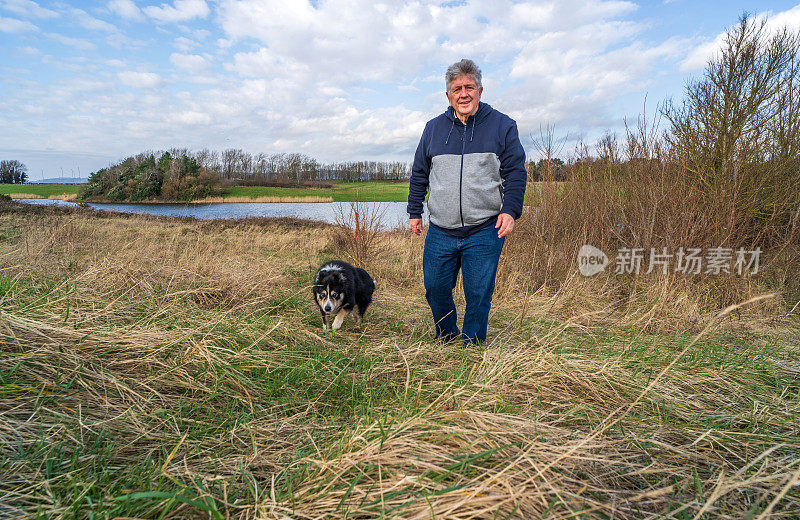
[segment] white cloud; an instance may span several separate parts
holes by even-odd
[[[86,29],[94,31],[101,31],[113,33],[118,31],[117,27],[112,24],[96,18],[88,14],[87,12],[80,9],[72,9],[71,14],[80,26]]]
[[[199,45],[198,43],[188,38],[184,37],[178,37],[173,41],[173,45],[182,51],[187,52],[191,51]]]
[[[58,13],[52,10],[45,8],[30,0],[2,0],[0,3],[0,8],[11,12],[20,16],[45,19],[58,17]]]
[[[170,62],[179,69],[192,73],[198,74],[203,72],[208,68],[209,64],[207,60],[202,56],[199,55],[174,53],[170,55]]]
[[[132,122],[114,130],[144,148],[176,145],[176,138],[203,146],[220,146],[213,136],[231,136],[239,146],[256,151],[302,151],[323,160],[342,160],[349,157],[404,157],[413,151],[425,121],[443,107],[443,68],[462,57],[472,57],[484,67],[485,98],[529,127],[541,121],[568,121],[580,116],[586,121],[601,119],[603,111],[619,92],[632,90],[649,80],[655,63],[674,54],[679,44],[646,45],[637,41],[645,26],[629,20],[637,6],[628,2],[543,1],[526,3],[498,0],[443,7],[438,1],[427,0],[395,4],[374,3],[368,0],[323,0],[318,3],[263,0],[220,0],[215,6],[221,31],[197,30],[161,27],[177,52],[167,52],[171,65],[190,74],[170,76],[193,84],[187,92],[172,94],[157,88],[165,83],[159,74],[140,71],[108,71],[127,88],[87,104],[82,113],[91,114],[99,133],[111,120]],[[180,0],[141,9],[159,23],[179,22],[210,15],[208,4]],[[224,75],[213,71],[211,59],[223,64]],[[128,66],[119,60],[113,67]],[[123,4],[111,2],[118,11]]]
[[[11,18],[0,17],[0,32],[15,34],[27,32],[38,31],[38,27],[35,25],[29,22]]]
[[[158,74],[146,72],[123,71],[116,74],[121,83],[127,86],[137,89],[145,89],[158,87],[163,83],[162,79]]]
[[[192,36],[194,36],[196,40],[201,41],[203,41],[207,39],[211,34],[212,33],[208,30],[204,29],[197,29],[191,31]]]
[[[724,44],[724,38],[725,34],[721,33],[712,41],[699,44],[689,52],[688,56],[680,63],[680,70],[683,72],[693,72],[703,70],[711,59],[715,57],[722,48]]]
[[[84,39],[68,37],[60,34],[54,33],[48,33],[47,36],[52,39],[64,45],[80,50],[92,50],[96,48],[95,44],[89,41]]]
[[[42,52],[38,49],[30,46],[26,46],[19,49],[20,52],[26,55],[34,57],[38,57],[42,55]]]
[[[680,69],[683,72],[694,72],[703,70],[708,63],[712,58],[716,57],[725,45],[726,32],[721,32],[713,40],[702,42],[689,51],[685,59],[681,62]],[[766,28],[769,34],[774,34],[785,27],[796,32],[800,30],[800,4],[788,10],[774,14],[770,12],[759,13],[753,17],[758,21],[767,20]]]
[[[168,23],[181,22],[196,18],[206,18],[210,13],[209,7],[204,0],[175,0],[174,5],[163,4],[159,7],[153,6],[149,6],[142,9],[146,14],[160,23]]]
[[[769,30],[776,31],[785,26],[792,30],[796,31],[800,30],[800,4],[791,9],[779,13],[769,18],[768,22]]]
[[[98,46],[104,52],[89,63],[69,62],[56,51],[49,66],[74,69],[74,77],[104,80],[94,84],[73,83],[50,94],[50,84],[15,89],[9,99],[0,99],[0,113],[16,114],[38,110],[42,116],[12,137],[20,142],[41,142],[59,149],[115,150],[119,154],[178,145],[219,148],[228,144],[254,151],[301,151],[325,161],[355,158],[410,158],[425,121],[444,108],[444,67],[463,57],[473,57],[484,70],[485,100],[517,119],[523,136],[549,121],[566,130],[603,128],[625,116],[615,104],[626,92],[631,98],[675,69],[680,58],[690,55],[687,42],[680,38],[652,42],[645,19],[633,2],[594,0],[487,0],[444,4],[439,0],[411,0],[392,3],[378,0],[152,0],[150,7],[137,0],[102,0],[106,10],[79,11],[56,5],[75,16],[85,39],[47,35],[67,45],[88,50]],[[152,57],[150,62],[134,63],[128,50],[133,46]],[[157,23],[134,25],[121,20],[140,20],[145,16]],[[162,72],[167,59],[174,70]],[[111,19],[119,28],[96,17]],[[198,18],[214,21],[197,24]]]
[[[638,8],[632,2],[585,2],[574,0],[517,3],[510,0],[497,0],[446,6],[430,1],[387,5],[364,0],[328,0],[312,5],[306,1],[286,3],[278,0],[220,0],[218,17],[230,43],[260,43],[258,49],[235,53],[226,69],[254,82],[262,81],[262,103],[293,113],[283,122],[269,121],[272,128],[281,127],[281,136],[290,137],[301,128],[315,145],[330,152],[345,145],[330,146],[335,141],[391,145],[375,136],[394,136],[399,128],[417,128],[427,117],[421,112],[374,107],[366,110],[358,99],[362,93],[374,98],[376,90],[364,91],[365,81],[403,91],[420,88],[415,81],[430,82],[429,71],[436,70],[433,80],[442,86],[444,68],[461,57],[471,57],[484,67],[485,99],[514,114],[521,126],[532,127],[543,121],[602,120],[604,112],[620,94],[644,88],[653,78],[654,67],[662,60],[675,59],[686,47],[679,39],[651,46],[637,40],[648,26],[629,18]],[[444,96],[438,91],[424,98],[424,106],[436,111],[444,105]],[[404,117],[418,118],[408,124]],[[367,118],[368,122],[349,118]]]
[[[189,110],[177,112],[172,120],[184,125],[206,125],[212,123],[212,118],[208,114],[197,111]]]
[[[139,21],[144,19],[144,16],[142,12],[132,0],[111,0],[107,5],[110,11],[122,17],[127,19]]]
[[[253,38],[269,49],[269,53],[289,63],[293,62],[300,66],[310,66],[333,81],[355,81],[387,78],[393,74],[402,75],[434,60],[440,52],[436,44],[436,24],[444,15],[436,6],[417,3],[397,5],[376,4],[367,0],[348,2],[344,0],[332,0],[320,3],[316,9],[305,1],[287,2],[276,0],[223,0],[219,7],[220,20],[228,38],[234,41]]]

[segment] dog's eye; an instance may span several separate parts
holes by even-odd
[[[338,293],[334,292],[331,292],[331,299],[335,299],[334,300],[338,298]]]
[[[321,298],[325,298],[326,296],[326,291],[321,291],[319,294]]]

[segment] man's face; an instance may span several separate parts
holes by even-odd
[[[454,109],[459,118],[464,121],[471,115],[477,111],[482,92],[482,88],[478,88],[476,82],[472,76],[464,75],[457,78],[451,82],[449,89],[446,93],[449,103]]]

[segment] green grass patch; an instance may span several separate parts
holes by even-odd
[[[359,200],[364,201],[406,201],[408,196],[408,182],[371,181],[355,182],[333,181],[334,188],[294,188],[250,186],[246,187],[240,186],[229,188],[222,198],[237,197],[248,197],[252,198],[265,197],[331,197],[333,201],[342,202]]]
[[[78,184],[0,184],[0,193],[12,196],[15,194],[29,194],[38,195],[47,198],[51,196],[77,194],[81,186]]]

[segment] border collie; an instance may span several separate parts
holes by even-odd
[[[357,320],[356,325],[360,324],[364,314],[372,300],[372,296],[376,285],[374,281],[366,271],[339,260],[332,260],[323,264],[315,275],[313,285],[313,296],[322,316],[323,330],[328,330],[330,316],[335,315],[331,328],[337,331],[341,326],[343,321],[350,312],[354,312]]]

